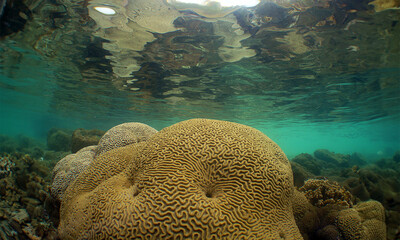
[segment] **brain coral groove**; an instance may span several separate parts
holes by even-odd
[[[61,239],[215,239],[302,239],[293,217],[291,202],[293,191],[293,182],[290,164],[283,152],[277,145],[260,131],[244,125],[223,121],[203,119],[194,119],[178,123],[166,128],[155,134],[147,141],[111,150],[99,156],[66,190],[61,208],[61,217],[59,232]]]

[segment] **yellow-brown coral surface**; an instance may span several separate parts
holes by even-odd
[[[175,124],[160,131],[147,141],[112,150],[99,156],[91,165],[66,191],[62,202],[59,232],[62,239],[289,239],[302,239],[293,217],[291,202],[293,191],[293,182],[290,164],[281,149],[265,135],[250,127],[230,122],[202,119],[194,119]]]
[[[340,231],[342,235],[343,239],[350,240],[354,239],[373,240],[386,240],[385,210],[380,202],[370,200],[372,201],[363,202],[356,205],[352,208],[347,209],[340,211],[338,215],[336,224]]]

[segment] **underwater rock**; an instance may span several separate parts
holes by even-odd
[[[362,185],[362,183],[358,177],[352,177],[347,179],[343,182],[343,186],[347,188],[351,193],[354,196],[358,199],[362,201],[365,201],[371,199],[371,197],[367,189],[363,183]]]
[[[330,150],[323,149],[319,149],[314,152],[314,157],[321,161],[325,162],[325,166],[327,163],[337,167],[344,168],[350,167],[355,165],[360,166],[362,166],[366,164],[366,162],[362,157],[360,154],[354,153],[350,155],[351,154],[341,154],[328,151]]]
[[[299,187],[303,186],[305,181],[311,178],[315,178],[315,175],[314,175],[308,171],[301,165],[295,162],[291,162],[292,172],[293,172],[294,186],[299,188]]]
[[[306,153],[303,153],[296,156],[296,157],[292,159],[292,161],[298,163],[313,174],[315,175],[319,175],[321,172],[321,167],[322,169],[321,162],[316,159],[311,155]]]
[[[11,153],[16,151],[16,148],[17,144],[14,139],[8,136],[2,135],[0,135],[0,152]]]
[[[43,156],[43,160],[42,161],[48,162],[50,170],[51,169],[53,169],[55,165],[58,161],[66,156],[71,153],[70,151],[66,152],[46,151],[45,152]]]
[[[327,225],[320,229],[316,232],[316,235],[317,239],[324,240],[333,240],[340,239],[340,233],[336,226],[332,225]]]
[[[58,151],[62,151],[66,152],[71,150],[71,145],[72,131],[68,130],[60,129],[56,128],[52,128],[48,131],[47,138],[47,146],[49,150]]]
[[[85,147],[90,146],[97,145],[101,137],[104,135],[105,131],[95,129],[91,130],[87,130],[80,128],[74,131],[72,135],[71,144],[71,152],[74,153],[78,152],[81,149]]]
[[[359,166],[357,167],[363,166],[367,164],[367,162],[361,154],[357,153],[352,153],[354,154],[348,155],[349,157],[349,163],[346,165],[351,166],[355,166],[353,165]]]
[[[327,163],[330,163],[334,165],[339,165],[340,161],[341,162],[339,158],[333,153],[328,150],[324,149],[319,149],[314,152],[315,159],[316,158],[323,161]]]
[[[394,239],[396,240],[400,239],[400,211],[398,210],[386,210],[386,220],[388,232],[387,231],[388,239]]]
[[[385,171],[386,174],[378,174],[379,168],[377,166],[368,168],[361,169],[359,173],[359,178],[360,184],[364,185],[369,194],[371,198],[380,202],[388,209],[395,209],[400,210],[400,176],[398,171],[396,174],[397,176],[392,177],[392,176]]]
[[[290,164],[283,152],[276,144],[261,132],[245,125],[222,121],[203,119],[194,119],[175,124],[160,131],[147,141],[111,150],[99,156],[90,165],[66,190],[61,205],[59,232],[61,239],[95,238],[95,236],[123,238],[168,238],[172,236],[176,238],[194,238],[199,239],[210,238],[239,238],[244,235],[249,238],[290,239],[302,239],[291,211],[292,205],[293,182]]]

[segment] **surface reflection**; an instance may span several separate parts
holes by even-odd
[[[48,100],[53,110],[63,112],[84,108],[88,111],[102,105],[102,112],[112,112],[116,101],[123,111],[136,111],[140,109],[169,108],[211,106],[215,109],[228,109],[236,115],[249,116],[275,117],[290,115],[319,121],[347,119],[351,115],[367,120],[374,116],[386,116],[396,112],[399,86],[397,75],[400,64],[398,60],[400,33],[398,21],[400,12],[396,1],[283,1],[262,1],[253,7],[234,6],[226,7],[217,4],[199,5],[174,1],[151,0],[123,1],[94,0],[90,1],[48,1],[20,0],[21,9],[13,18],[3,18],[12,14],[9,5],[5,6],[1,23],[7,25],[14,21],[20,24],[1,32],[5,34],[1,47],[1,73],[12,80],[13,69],[26,61],[25,51],[39,53],[41,61],[47,64],[53,75],[54,89]],[[112,15],[106,15],[94,9],[105,6],[116,12]]]

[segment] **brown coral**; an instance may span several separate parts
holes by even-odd
[[[369,201],[360,203],[351,208],[340,211],[338,215],[336,224],[343,238],[347,240],[357,239],[370,240],[382,240],[386,239],[386,235],[385,214],[382,204],[376,201]]]
[[[310,203],[303,193],[295,189],[292,198],[292,202],[293,212],[295,219],[297,225],[304,239],[309,239],[307,235],[311,235],[318,229],[316,228],[320,225],[320,221],[318,215],[317,208]]]
[[[162,130],[148,141],[108,151],[94,160],[91,165],[66,191],[62,202],[59,232],[62,239],[165,239],[169,238],[183,239],[302,239],[292,213],[291,197],[293,192],[293,182],[290,164],[281,149],[265,135],[254,129],[243,125],[222,121],[202,119],[195,119],[178,123]]]
[[[71,182],[77,178],[79,174],[85,170],[93,159],[94,157],[96,146],[91,146],[80,149],[77,153],[68,155],[59,161],[55,166],[53,170],[52,176],[51,195],[58,200],[62,200],[63,195],[66,189]]]
[[[352,197],[351,193],[334,181],[330,181],[325,179],[308,179],[304,184],[299,190],[305,193],[305,195],[314,206],[321,207],[329,205],[340,205],[346,207],[352,207]]]
[[[147,140],[148,139],[157,132],[157,130],[145,124],[136,122],[130,122],[128,123],[124,123],[116,126],[107,131],[102,137],[98,143],[98,147],[96,151],[96,156],[97,156],[112,149]]]

